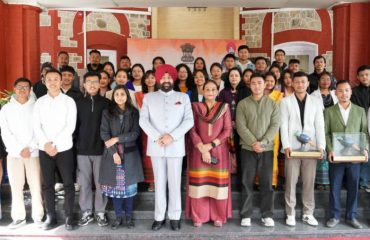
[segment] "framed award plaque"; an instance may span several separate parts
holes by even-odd
[[[333,133],[332,139],[334,155],[333,160],[335,162],[362,162],[366,161],[364,152],[366,141],[366,135],[363,133],[345,133]]]
[[[294,158],[301,158],[318,159],[321,157],[321,153],[320,150],[317,149],[316,144],[312,142],[311,138],[307,134],[298,132],[294,135],[301,144],[301,147],[297,149],[293,149],[291,153],[291,157]]]

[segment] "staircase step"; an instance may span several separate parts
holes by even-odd
[[[136,219],[153,219],[154,213],[154,192],[139,192],[135,198],[134,215]],[[315,191],[316,208],[315,206],[315,216],[319,218],[328,218],[329,200],[329,191],[321,191]],[[274,204],[274,218],[279,219],[285,219],[285,211],[284,192],[280,190],[275,191]],[[369,194],[361,190],[359,193],[358,204],[358,217],[366,217],[370,215],[369,200]],[[2,213],[4,218],[10,217],[11,206],[10,201],[11,198],[9,185],[5,185],[2,189]],[[241,192],[232,192],[233,204],[233,219],[239,219],[239,212],[241,197]],[[255,192],[253,218],[260,218],[259,203],[260,197],[261,197],[259,192]],[[64,212],[63,210],[64,200],[57,197],[56,200],[56,208],[59,219],[64,219]],[[297,190],[297,199],[296,216],[299,218],[302,214],[302,207],[300,189]],[[75,204],[75,210],[76,218],[80,218],[80,210],[78,202],[79,193],[76,193]],[[345,210],[346,192],[344,189],[341,193],[342,209],[342,213],[344,217]],[[113,207],[111,201],[109,201],[107,206],[108,216],[113,217],[114,215]],[[30,201],[28,200],[28,204],[26,208],[29,217],[31,213]],[[185,192],[182,193],[183,209],[185,205]],[[29,192],[24,199],[31,199],[30,198]]]
[[[168,222],[161,230],[155,232],[151,230],[152,220],[136,220],[136,225],[134,229],[128,229],[123,226],[116,230],[111,230],[110,227],[99,227],[93,222],[87,226],[78,228],[73,231],[66,231],[62,222],[59,222],[61,225],[55,229],[48,231],[43,231],[32,224],[28,224],[15,230],[11,230],[6,227],[11,221],[4,221],[0,222],[0,239],[80,239],[99,240],[103,239],[108,240],[112,239],[151,240],[174,240],[197,239],[202,240],[204,239],[225,240],[237,239],[242,240],[255,239],[312,238],[325,238],[329,239],[340,236],[355,239],[355,237],[365,237],[361,239],[367,239],[370,235],[370,228],[365,220],[360,220],[364,227],[363,229],[354,229],[346,225],[343,221],[334,228],[329,228],[325,227],[325,219],[318,219],[320,225],[316,227],[309,226],[298,220],[296,227],[290,227],[286,225],[284,220],[275,220],[275,227],[263,227],[259,219],[252,219],[252,227],[240,227],[240,221],[235,219],[227,222],[223,227],[219,228],[213,227],[211,223],[204,224],[202,227],[198,228],[193,227],[190,221],[182,221],[182,226],[181,230],[176,232],[171,230]]]

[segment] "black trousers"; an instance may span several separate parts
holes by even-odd
[[[74,141],[74,145],[72,149],[73,153],[74,163],[74,169],[73,174],[74,172],[73,180],[74,178],[74,183],[77,183],[77,150],[75,146],[76,146],[76,144]],[[55,174],[55,183],[63,183],[62,177],[60,172],[59,169],[56,169]]]
[[[240,213],[242,218],[251,218],[253,211],[253,197],[254,193],[253,190],[256,175],[260,176],[259,177],[259,186],[261,199],[260,200],[260,209],[262,218],[271,217],[273,216],[274,201],[273,196],[272,179],[273,157],[273,151],[268,151],[261,153],[257,153],[253,151],[249,151],[244,149],[241,149],[242,186],[242,198],[241,211]]]
[[[55,191],[54,187],[55,183],[55,170],[58,169],[61,175],[63,182],[65,193],[65,200],[64,205],[65,213],[66,217],[73,217],[73,211],[75,195],[74,182],[73,175],[74,177],[74,162],[73,153],[72,149],[70,149],[59,153],[55,156],[51,157],[45,152],[40,150],[39,153],[41,171],[43,179],[43,184],[42,189],[45,203],[46,213],[55,218]]]

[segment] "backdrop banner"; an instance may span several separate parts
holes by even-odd
[[[245,40],[205,40],[183,39],[135,39],[129,38],[127,41],[128,56],[130,57],[132,64],[137,63],[142,63],[146,71],[152,68],[152,61],[154,57],[159,56],[163,57],[167,63],[175,66],[178,64],[183,63],[187,64],[192,71],[194,60],[198,57],[203,57],[206,62],[207,72],[209,72],[210,65],[214,62],[222,63],[223,57],[228,53],[234,53],[237,57],[237,50],[238,46],[245,44]]]

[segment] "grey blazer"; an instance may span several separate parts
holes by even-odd
[[[117,113],[123,114],[123,122],[121,126],[118,115],[112,116],[109,113],[107,108],[103,112],[100,131],[101,137],[104,142],[114,137],[119,137],[119,143],[124,144],[124,155],[123,162],[125,166],[125,178],[127,186],[143,181],[144,179],[142,163],[137,144],[137,140],[140,135],[139,118],[139,114],[137,109],[128,109],[122,112],[118,112],[121,110],[116,109]],[[113,159],[113,155],[117,150],[117,143],[115,145],[109,148],[105,147],[100,168],[99,183],[103,185],[114,186],[116,185],[116,165]]]

